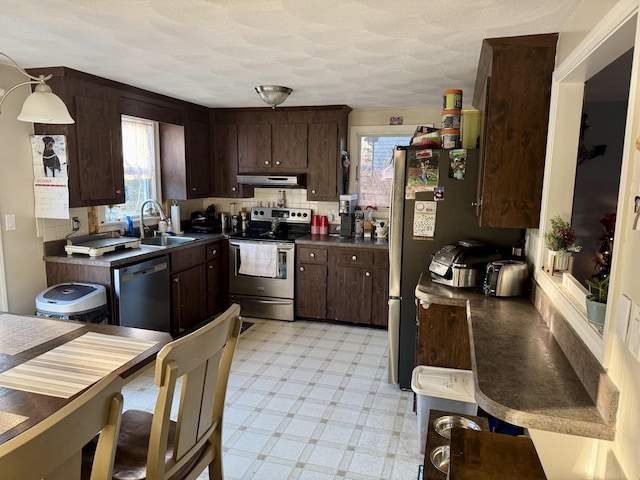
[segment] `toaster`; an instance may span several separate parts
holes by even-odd
[[[511,260],[499,260],[487,263],[483,286],[483,290],[485,295],[500,297],[512,297],[524,295],[526,291],[529,274],[528,267],[525,261]]]
[[[457,288],[463,288],[482,287],[485,268],[488,262],[495,260],[499,260],[501,256],[497,249],[476,240],[461,240],[454,244],[445,245],[435,253],[429,266],[432,281]]]

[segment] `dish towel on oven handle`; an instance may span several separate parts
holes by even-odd
[[[244,275],[276,278],[278,275],[278,249],[276,244],[270,243],[243,243],[239,245],[240,253],[240,262],[239,273]]]

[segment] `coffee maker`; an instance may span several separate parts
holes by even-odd
[[[355,220],[354,212],[357,201],[357,194],[344,194],[339,197],[340,237],[350,237],[354,234]]]

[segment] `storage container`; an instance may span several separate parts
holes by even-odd
[[[421,454],[425,452],[428,429],[429,414],[431,409],[447,411],[464,415],[477,415],[477,406],[474,396],[473,376],[472,371],[446,368],[440,367],[418,366],[413,369],[411,386],[417,397],[416,408],[418,425],[418,447]]]
[[[462,137],[462,148],[469,149],[477,148],[479,130],[480,120],[480,112],[477,110],[462,110],[462,117],[461,133]]]
[[[442,130],[458,130],[461,128],[461,124],[462,110],[442,110],[441,124]]]
[[[462,99],[463,91],[458,89],[451,89],[443,91],[443,110],[462,110]]]
[[[441,145],[443,149],[457,149],[461,147],[461,139],[460,130],[453,129],[447,130],[442,129],[441,132],[441,137],[442,145]]]
[[[41,316],[69,320],[77,320],[92,323],[107,323],[109,316],[107,306],[106,291],[105,287],[101,285],[85,283],[66,283],[52,286],[40,293],[36,298],[36,315]]]

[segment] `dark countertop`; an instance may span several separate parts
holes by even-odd
[[[209,242],[226,238],[223,234],[187,233],[181,236],[197,239],[192,242],[188,242],[163,248],[142,245],[138,248],[130,248],[112,252],[106,253],[100,256],[94,257],[88,255],[75,253],[68,256],[64,251],[64,243],[61,244],[62,251],[58,253],[53,253],[45,254],[44,261],[46,262],[96,266],[105,267],[116,267],[149,259],[182,249],[191,247],[195,245],[204,245]]]
[[[301,245],[316,245],[354,247],[362,247],[388,250],[388,239],[344,237],[341,237],[335,234],[330,235],[307,235],[296,240],[295,243]]]
[[[605,421],[549,329],[532,302],[527,298],[500,298],[484,296],[479,289],[458,289],[432,282],[429,274],[422,274],[415,291],[416,299],[421,302],[463,306],[467,308],[471,345],[471,353],[475,387],[475,399],[479,406],[491,415],[508,422],[522,427],[608,440],[613,440],[615,432],[615,424]]]

